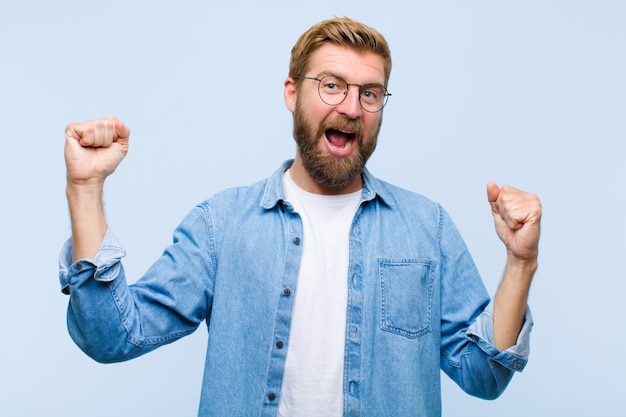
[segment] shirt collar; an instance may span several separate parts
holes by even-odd
[[[266,209],[271,209],[281,202],[285,201],[284,191],[282,183],[282,179],[284,172],[288,170],[293,163],[293,159],[286,161],[268,178],[260,205]],[[363,188],[362,192],[361,203],[373,200],[378,197],[381,201],[390,206],[394,205],[393,201],[387,189],[382,182],[375,177],[365,168],[363,175]]]

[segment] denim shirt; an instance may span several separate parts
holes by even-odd
[[[134,358],[191,333],[204,321],[209,333],[199,416],[276,416],[281,395],[281,387],[289,339],[291,318],[304,239],[301,219],[284,197],[281,176],[292,163],[288,160],[269,179],[250,186],[225,190],[192,209],[174,232],[173,243],[139,281],[127,286],[122,260],[125,252],[109,229],[96,256],[71,263],[71,239],[66,244],[60,256],[60,279],[63,292],[71,295],[67,319],[70,336],[87,355],[100,362],[117,362]],[[350,234],[343,396],[344,416],[441,416],[440,368],[469,394],[491,400],[502,393],[515,371],[521,371],[527,362],[532,318],[528,312],[517,344],[501,353],[494,347],[492,303],[462,238],[446,212],[439,205],[419,195],[378,180],[366,171],[360,206],[354,218]]]

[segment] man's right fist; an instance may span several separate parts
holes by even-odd
[[[65,133],[66,138],[65,151],[65,158],[67,169],[67,181],[75,184],[95,182],[101,182],[115,170],[128,151],[130,130],[122,121],[111,115],[97,120],[91,120],[80,123],[72,123],[67,126]]]

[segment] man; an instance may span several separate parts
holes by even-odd
[[[440,368],[470,394],[493,399],[505,389],[514,372],[526,366],[531,320],[525,303],[537,262],[541,207],[537,197],[514,188],[488,184],[487,191],[497,233],[507,247],[506,271],[492,303],[469,253],[447,213],[437,203],[374,178],[364,167],[376,145],[392,62],[386,40],[376,30],[344,17],[321,22],[303,34],[292,50],[290,70],[284,84],[285,104],[294,117],[295,159],[284,164],[264,182],[225,191],[196,206],[175,229],[173,243],[139,281],[128,287],[120,260],[125,254],[107,226],[102,205],[103,184],[128,151],[130,129],[114,117],[68,125],[66,132],[67,193],[73,232],[61,255],[61,285],[70,296],[67,328],[79,347],[98,362],[129,360],[193,332],[205,320],[209,335],[199,416],[440,416]]]

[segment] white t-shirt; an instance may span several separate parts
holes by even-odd
[[[348,283],[349,233],[361,196],[361,191],[348,194],[328,196],[309,193],[299,188],[292,180],[287,170],[283,178],[286,199],[300,216],[303,224],[303,251],[296,293],[279,410],[279,417],[327,417],[343,415],[343,375]]]

